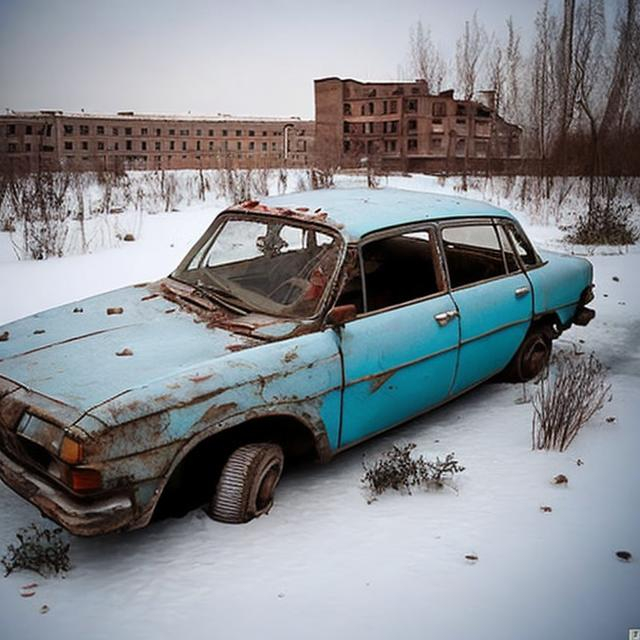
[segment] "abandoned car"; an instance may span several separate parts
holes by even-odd
[[[245,522],[269,509],[285,460],[306,456],[326,462],[339,452],[441,404],[500,373],[509,380],[527,380],[540,373],[549,358],[552,340],[573,323],[583,325],[592,319],[592,266],[584,259],[536,251],[512,215],[493,206],[460,198],[397,190],[332,189],[240,203],[220,213],[174,272],[161,281],[132,286],[39,313],[0,328],[0,474],[5,483],[71,532],[82,536],[142,527],[155,515],[206,505],[209,515],[224,522]]]

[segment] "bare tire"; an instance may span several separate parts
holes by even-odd
[[[552,331],[550,327],[546,326],[542,326],[531,330],[526,336],[515,355],[504,371],[504,378],[509,381],[514,382],[526,382],[538,376],[548,364],[552,348]]]
[[[267,443],[256,443],[243,446],[235,450],[228,459],[222,470],[215,494],[211,502],[209,513],[215,520],[230,523],[244,523],[267,512],[272,506],[275,488],[281,476],[284,460],[283,451],[279,445]]]

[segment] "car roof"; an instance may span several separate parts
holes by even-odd
[[[513,215],[505,210],[486,203],[461,197],[391,188],[334,188],[328,189],[307,191],[266,198],[260,201],[260,205],[265,205],[270,209],[309,210],[308,219],[320,218],[324,223],[335,227],[350,241],[355,241],[372,232],[390,227],[430,220],[449,219],[464,217],[486,216],[507,217],[513,219]]]

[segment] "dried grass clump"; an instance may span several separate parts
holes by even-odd
[[[64,573],[70,570],[70,561],[68,553],[70,545],[62,540],[62,529],[58,528],[52,530],[41,528],[37,525],[32,523],[29,527],[19,529],[16,535],[19,545],[8,545],[6,554],[2,557],[1,561],[5,569],[5,577],[14,571],[29,570],[36,572],[44,577],[54,574]]]
[[[602,408],[610,388],[606,381],[606,372],[601,362],[592,353],[588,358],[562,353],[555,357],[554,362],[555,366],[548,369],[539,382],[538,389],[533,399],[534,414],[532,424],[532,449],[539,449],[564,451],[572,442],[580,430],[596,412]]]
[[[386,452],[370,467],[363,462],[365,473],[361,481],[368,489],[372,497],[380,495],[389,489],[411,493],[411,488],[420,487],[425,489],[434,488],[440,488],[457,473],[464,471],[464,467],[455,459],[455,453],[449,453],[443,461],[438,458],[434,461],[427,460],[421,455],[414,459],[411,454],[416,447],[416,443],[409,443],[403,446],[394,445],[390,450]]]

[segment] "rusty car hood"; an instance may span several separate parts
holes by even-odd
[[[208,363],[217,358],[261,343],[260,339],[203,320],[174,302],[158,294],[155,286],[128,287],[42,312],[0,327],[0,376],[12,380],[28,390],[56,399],[82,412],[126,392],[198,367],[199,363]]]

